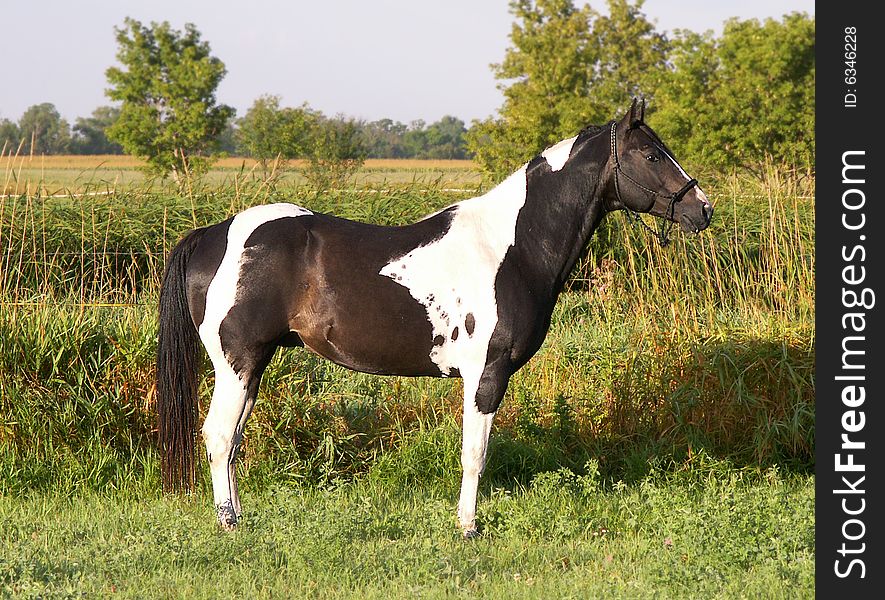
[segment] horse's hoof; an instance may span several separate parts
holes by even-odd
[[[223,531],[230,532],[236,531],[237,527],[237,522],[229,522],[219,521],[219,524]]]
[[[237,526],[237,516],[230,501],[228,501],[216,507],[218,523],[224,531],[234,531]]]
[[[475,528],[471,528],[463,530],[463,540],[471,540],[476,538],[480,535],[479,531]]]

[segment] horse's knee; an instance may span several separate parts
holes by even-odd
[[[471,446],[465,445],[461,454],[461,464],[464,475],[471,476],[480,476],[485,468],[486,449],[483,447]]]

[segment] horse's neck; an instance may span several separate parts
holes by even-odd
[[[526,263],[534,265],[543,286],[551,291],[551,299],[555,300],[570,276],[576,263],[584,253],[588,242],[604,217],[602,202],[588,197],[584,202],[583,210],[574,212],[570,217],[566,211],[557,216],[562,218],[542,222],[522,231],[516,245],[524,248],[522,254]],[[536,260],[540,256],[544,256],[544,260]],[[577,200],[584,200],[580,195]]]
[[[538,289],[550,290],[554,299],[562,287],[603,216],[602,204],[596,197],[596,191],[588,181],[560,179],[550,184],[551,179],[559,176],[555,173],[548,173],[543,177],[550,178],[546,183],[529,174],[532,166],[530,162],[483,196],[462,202],[459,211],[483,223],[484,236],[501,260],[512,246],[513,260],[520,261],[520,272],[529,273]]]

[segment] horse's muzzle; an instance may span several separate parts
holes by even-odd
[[[696,208],[692,207],[691,209],[684,205],[680,208],[684,209],[678,220],[681,230],[686,233],[698,233],[708,227],[711,223],[714,211],[713,206],[708,202],[705,196],[701,198],[700,206]]]

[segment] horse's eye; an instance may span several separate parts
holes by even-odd
[[[651,154],[646,155],[646,159],[651,162],[657,162],[659,161],[659,157],[655,154],[653,153],[649,153]]]

